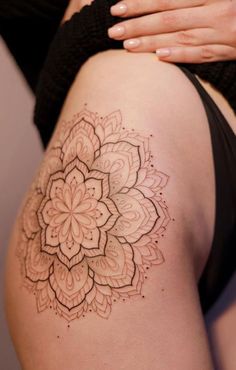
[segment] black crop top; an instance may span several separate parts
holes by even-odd
[[[100,51],[111,49],[119,49],[123,47],[123,43],[109,38],[107,34],[107,29],[122,19],[118,17],[113,17],[110,13],[110,7],[115,4],[118,0],[96,0],[89,6],[85,6],[80,13],[77,13],[59,29],[52,44],[43,70],[39,82],[37,92],[37,99],[35,113],[35,122],[38,127],[45,137],[47,141],[51,136],[53,128],[56,122],[66,95],[81,65],[91,56]],[[226,98],[236,112],[236,61],[230,61],[228,62],[219,62],[204,64],[185,64],[184,66],[192,72],[198,74],[201,78],[206,80],[216,87]]]
[[[0,34],[3,38],[22,71],[31,89],[35,91],[38,78],[47,54],[49,46],[57,30],[66,8],[70,0],[0,0]]]
[[[122,48],[122,43],[109,39],[107,35],[107,28],[122,19],[110,15],[110,7],[118,0],[95,0],[90,7],[84,7],[81,12],[76,14],[56,32],[69,1],[65,0],[0,0],[0,33],[4,38],[33,91],[35,91],[38,80],[39,74],[45,61],[49,46],[55,34],[57,34],[51,46],[50,52],[39,83],[37,93],[37,103],[35,117],[35,122],[38,128],[45,147],[49,141],[66,94],[81,64],[90,56],[99,51],[111,48]],[[236,61],[228,62],[220,62],[200,64],[184,64],[183,66],[203,79],[209,82],[224,95],[236,112]]]

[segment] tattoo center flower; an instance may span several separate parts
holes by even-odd
[[[51,176],[47,188],[46,194],[37,213],[39,222],[42,229],[41,234],[42,250],[52,255],[56,254],[60,261],[65,264],[70,268],[82,260],[84,256],[92,257],[103,253],[107,237],[105,231],[113,226],[118,216],[117,208],[112,200],[108,198],[108,175],[95,170],[89,171],[86,165],[76,159],[66,167],[64,172],[59,171]]]

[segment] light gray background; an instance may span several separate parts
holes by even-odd
[[[16,215],[17,209],[24,194],[40,161],[42,154],[41,146],[37,132],[32,123],[32,116],[34,100],[32,95],[27,87],[23,78],[14,63],[0,37],[0,170],[0,274],[0,370],[19,370],[20,368],[8,332],[4,315],[3,302],[4,260],[11,229]],[[207,317],[208,326],[226,304],[230,301],[236,299],[236,275],[221,299]]]
[[[27,87],[20,73],[9,56],[3,43],[0,37],[0,170],[0,271],[0,370],[19,370],[20,368],[13,349],[6,326],[3,309],[3,290],[4,268],[4,259],[11,229],[21,199],[31,181],[33,174],[39,163],[42,153],[41,147],[37,133],[32,123],[33,97]]]

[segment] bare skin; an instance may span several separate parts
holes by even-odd
[[[235,366],[236,357],[235,353],[236,327],[236,303],[232,301],[231,305],[224,310],[211,325],[210,333],[216,359],[220,370],[233,370]]]
[[[150,54],[131,54],[124,51],[110,51],[91,58],[84,66],[78,75],[65,102],[57,127],[44,160],[25,199],[24,204],[29,204],[29,209],[22,207],[14,228],[10,245],[6,273],[6,302],[8,319],[14,343],[24,370],[59,369],[103,370],[138,369],[212,370],[213,366],[198,297],[197,284],[210,250],[214,223],[214,176],[210,137],[206,116],[199,97],[193,86],[177,67],[157,61],[155,56]],[[103,202],[106,206],[103,224],[98,221],[101,234],[122,244],[122,249],[116,243],[116,251],[121,250],[126,260],[119,257],[116,264],[131,267],[123,273],[127,280],[127,292],[114,286],[122,281],[108,281],[110,274],[108,267],[97,269],[95,275],[90,275],[89,283],[98,284],[103,273],[103,280],[110,289],[104,287],[97,297],[87,295],[87,312],[84,304],[79,308],[82,290],[76,285],[76,297],[78,304],[72,311],[71,289],[73,279],[69,275],[68,263],[74,264],[73,258],[83,258],[78,244],[84,244],[83,251],[89,263],[98,256],[89,256],[89,242],[82,242],[78,230],[87,228],[82,223],[93,217],[92,202],[77,226],[67,221],[66,211],[60,211],[70,200],[59,203],[61,188],[81,188],[84,195],[94,187],[97,195],[100,185],[91,186],[91,178],[86,173],[86,180],[81,181],[81,172],[85,177],[86,168],[78,164],[83,155],[73,149],[75,142],[72,136],[79,142],[77,121],[86,107],[88,121],[95,128],[93,115],[97,112],[101,122],[113,122],[108,129],[115,142],[120,141],[117,124],[121,122],[122,134],[128,146],[124,152],[128,154],[132,135],[143,144],[146,138],[145,151],[148,162],[141,160],[146,190],[146,200],[149,222],[135,229],[140,235],[140,241],[145,241],[145,248],[135,245],[138,237],[133,235],[134,218],[127,230],[123,229],[123,237],[129,237],[128,244],[114,228],[106,231],[108,208],[117,226],[123,212],[118,200],[112,198],[113,206],[109,201],[104,189]],[[46,288],[40,298],[38,290],[45,288],[45,284],[38,284],[34,266],[47,273],[45,281],[51,280],[51,288]],[[63,264],[68,279],[59,274],[52,276],[52,271],[49,267],[52,258]],[[56,243],[51,241],[50,227],[55,220],[54,216],[60,216]],[[236,122],[226,103],[216,94],[215,98],[222,102],[222,109],[230,119],[230,123],[235,130]],[[158,189],[153,189],[153,181],[148,179],[149,170],[162,174]],[[116,184],[133,169],[141,176],[141,169],[133,164],[128,171],[124,168],[117,178]],[[39,256],[30,260],[29,250],[36,250],[39,245],[45,258],[39,262]],[[73,161],[77,155],[75,181],[70,176],[69,163]],[[159,227],[153,228],[152,220],[157,220],[157,211],[164,226],[163,233]],[[137,195],[137,186],[130,180],[126,188],[133,192]],[[59,284],[67,301],[66,305],[54,282]],[[132,259],[129,253],[140,248],[141,253]],[[58,184],[59,193],[53,192],[50,183]],[[96,209],[101,210],[100,198],[96,195]],[[111,290],[112,294],[103,307],[104,297]],[[83,272],[77,271],[78,280],[82,281]],[[136,205],[136,212],[141,212],[140,201]],[[119,218],[115,213],[114,202],[118,206]],[[93,151],[99,143],[93,138]],[[41,200],[39,204],[35,191],[36,187]],[[48,249],[48,245],[55,247],[56,253]],[[102,181],[105,190],[106,178],[103,174]],[[101,139],[103,134],[100,128],[97,136]],[[141,271],[138,276],[134,274],[134,269]],[[156,246],[145,238],[158,242]],[[76,245],[77,251],[68,249]],[[110,252],[106,246],[106,258]],[[62,251],[68,258],[63,260]],[[63,161],[64,167],[57,168]],[[95,181],[100,176],[96,172]],[[69,227],[63,228],[65,221]],[[146,227],[146,236],[142,227]],[[33,282],[29,284],[30,275]],[[33,197],[35,204],[29,199]],[[110,153],[109,160],[113,160]]]
[[[23,205],[14,228],[10,245],[6,273],[6,302],[9,324],[17,352],[24,370],[59,369],[104,370],[143,369],[209,370],[213,368],[197,292],[197,284],[210,250],[214,220],[214,176],[210,140],[205,112],[194,88],[176,67],[157,62],[155,56],[145,54],[137,56],[120,51],[103,53],[91,59],[78,75],[66,101],[53,138],[44,160],[24,201],[29,207]],[[117,203],[113,198],[111,203],[107,196],[91,200],[83,218],[84,222],[90,220],[90,227],[98,209],[102,214],[98,220],[101,235],[107,235],[108,212],[114,217],[113,234],[107,237],[107,241],[115,241],[115,249],[121,251],[126,258],[123,264],[121,254],[113,262],[113,266],[132,266],[124,274],[129,289],[125,292],[114,287],[115,283],[121,283],[118,279],[112,284],[106,280],[112,276],[107,267],[103,271],[101,255],[89,256],[89,242],[84,242],[83,251],[90,265],[100,258],[100,266],[89,279],[84,279],[91,289],[92,295],[85,290],[87,307],[81,297],[81,286],[74,286],[73,265],[73,257],[82,258],[82,250],[77,246],[83,242],[80,230],[84,236],[86,228],[81,220],[81,208],[74,213],[80,216],[78,223],[68,222],[72,197],[79,192],[90,200],[92,188],[99,192],[98,173],[93,173],[93,181],[97,184],[91,187],[91,176],[81,183],[81,176],[87,176],[85,167],[75,163],[74,179],[70,177],[69,159],[75,149],[72,136],[67,134],[67,128],[73,133],[78,133],[77,118],[85,115],[93,128],[97,127],[93,117],[97,111],[102,123],[114,117],[125,129],[123,135],[130,146],[130,132],[138,136],[143,143],[146,137],[149,145],[144,148],[149,162],[135,170],[140,177],[141,170],[153,170],[162,174],[157,193],[145,176],[147,196],[145,202],[150,206],[148,215],[154,224],[148,224],[147,235],[156,245],[150,243],[143,249],[132,240],[118,244],[114,226],[117,221]],[[223,97],[209,86],[204,84],[235,130],[236,126],[234,114]],[[56,243],[50,239],[51,225],[59,219]],[[62,264],[64,270],[53,274],[51,267],[52,259]],[[160,213],[160,221],[165,221],[165,228],[152,228]],[[77,304],[72,310],[71,289],[75,289]],[[78,8],[72,1],[65,20]],[[106,281],[106,288],[98,290],[98,278]],[[37,275],[43,267],[44,283],[40,284]],[[52,191],[51,183],[58,183],[60,194]],[[78,190],[66,197],[66,187],[72,190],[73,186]],[[79,281],[83,280],[84,274],[78,269],[76,275]],[[144,230],[136,227],[140,235],[140,241],[144,240]],[[29,253],[38,247],[41,251],[41,255]],[[113,134],[117,135],[118,127],[110,125]],[[138,192],[137,188],[131,183],[129,191]],[[160,208],[151,207],[154,197]],[[105,174],[102,180],[104,190],[106,181]],[[139,201],[136,211],[141,214]],[[128,257],[136,250],[135,258]],[[95,141],[92,150],[98,149]],[[111,250],[107,247],[106,259]],[[85,208],[88,203],[79,202]],[[81,151],[76,156],[81,160]],[[142,251],[138,257],[138,247]],[[147,248],[151,257],[147,258]],[[118,175],[124,175],[125,170]]]
[[[109,32],[110,36],[124,40],[124,47],[131,51],[140,52],[157,51],[158,56],[164,60],[170,62],[195,63],[200,63],[218,61],[235,60],[236,56],[235,39],[235,14],[236,2],[225,0],[177,0],[159,1],[151,0],[147,1],[129,0],[125,0],[118,3],[110,9],[112,14],[127,17],[134,17],[136,18],[117,24],[118,28],[113,27]]]
[[[62,22],[63,23],[71,18],[71,17],[75,12],[79,12],[85,5],[89,5],[91,4],[93,0],[70,0],[69,3],[69,4],[64,15]]]

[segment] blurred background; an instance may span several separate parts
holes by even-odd
[[[38,134],[32,122],[34,99],[21,74],[11,57],[3,42],[0,37],[0,171],[0,276],[0,370],[21,370],[13,348],[8,331],[4,314],[3,286],[4,284],[4,262],[8,243],[12,226],[21,200],[29,185],[42,157],[42,149]],[[208,328],[210,328],[215,319],[219,316],[221,311],[232,301],[236,301],[236,274],[219,301],[207,316],[206,320]],[[217,370],[221,370],[220,365],[216,365]]]
[[[4,315],[3,302],[4,262],[8,242],[11,230],[20,202],[30,183],[36,168],[37,168],[42,156],[42,150],[38,135],[32,123],[32,116],[34,99],[24,80],[14,62],[11,58],[3,42],[0,37],[0,171],[0,276],[0,370],[20,370],[20,369],[8,332]]]

